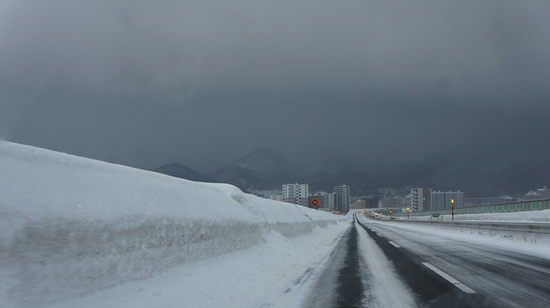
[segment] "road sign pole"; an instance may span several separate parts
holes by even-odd
[[[452,221],[454,221],[454,199],[451,199],[452,211]]]

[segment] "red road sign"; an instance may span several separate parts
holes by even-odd
[[[311,204],[314,206],[318,206],[319,204],[319,200],[317,199],[312,199]]]

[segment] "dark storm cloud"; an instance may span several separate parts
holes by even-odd
[[[550,128],[546,120],[550,114],[550,41],[547,32],[550,27],[550,4],[546,1],[306,1],[38,1],[32,2],[10,1],[0,4],[0,110],[2,137],[6,139],[146,168],[151,168],[173,160],[203,170],[209,170],[262,146],[275,147],[289,152],[302,151],[335,155],[364,166],[400,163],[456,148],[492,147],[550,137]]]

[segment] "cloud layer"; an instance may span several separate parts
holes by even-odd
[[[0,6],[0,135],[5,139],[144,168],[152,168],[173,160],[200,170],[209,171],[259,147],[274,147],[289,153],[304,153],[310,160],[322,155],[338,157],[363,168],[399,164],[451,150],[476,151],[550,138],[550,40],[548,36],[550,4],[546,1],[470,1],[245,1],[95,1],[91,2],[61,1],[34,2],[4,1]]]

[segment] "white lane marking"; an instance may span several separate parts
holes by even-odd
[[[430,269],[463,291],[463,292],[468,293],[475,293],[477,292],[467,286],[441,270],[431,264],[427,262],[422,262],[422,264]]]
[[[397,248],[399,248],[401,247],[397,244],[391,241],[388,241],[390,244]]]

